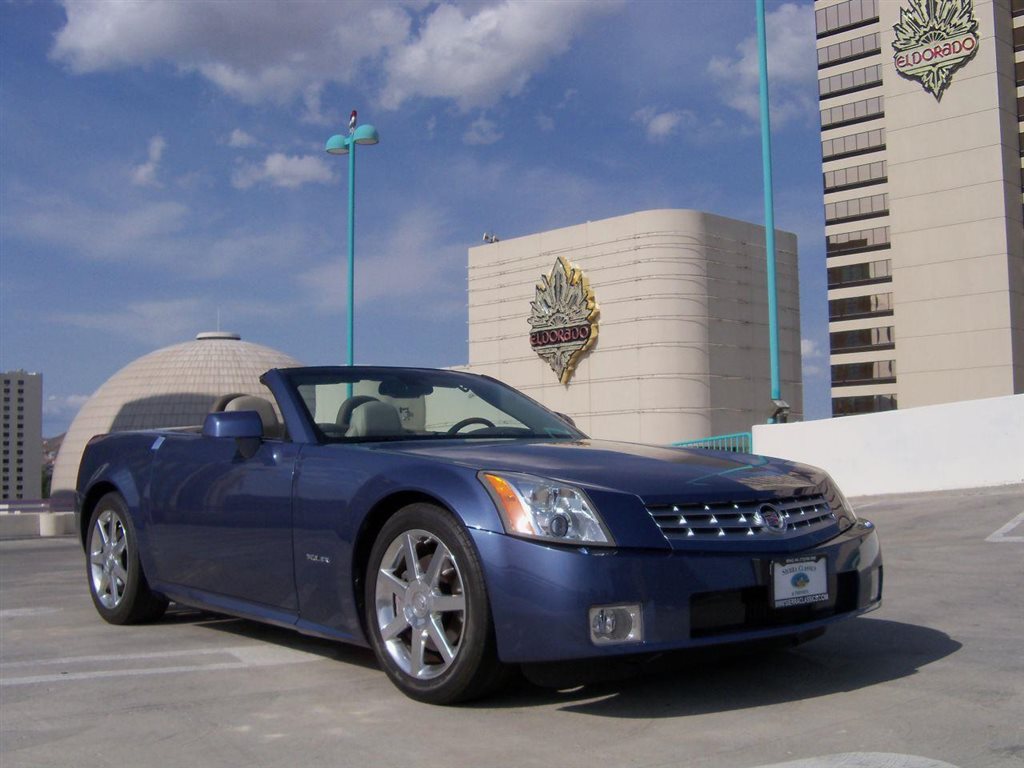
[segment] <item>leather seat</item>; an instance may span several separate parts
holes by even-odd
[[[349,428],[346,433],[346,437],[398,436],[404,433],[398,411],[392,405],[374,400],[360,405],[353,410]]]
[[[260,416],[263,426],[263,434],[266,439],[280,439],[283,435],[283,426],[278,419],[272,404],[264,398],[248,395],[242,395],[233,398],[222,407],[225,412],[240,411],[256,411]]]

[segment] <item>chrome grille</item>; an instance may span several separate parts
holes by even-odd
[[[675,505],[654,505],[646,507],[658,526],[668,539],[740,540],[760,536],[778,536],[796,533],[805,533],[825,527],[835,522],[836,516],[822,495],[806,495],[783,499],[764,499],[740,502],[691,503]],[[765,504],[775,508],[786,525],[783,531],[773,531],[768,528],[759,510]]]

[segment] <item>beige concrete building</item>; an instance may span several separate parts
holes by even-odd
[[[651,210],[483,245],[469,250],[469,371],[497,377],[555,410],[568,414],[592,437],[661,444],[747,430],[771,416],[764,228],[759,226],[692,210]],[[777,239],[782,394],[798,418],[802,405],[796,237],[779,231]],[[580,292],[585,280],[595,306],[555,307],[560,301],[572,306],[565,293]],[[566,279],[541,298],[537,289],[556,279],[561,269]],[[568,361],[569,376],[554,369]],[[574,362],[569,352],[586,347]],[[538,351],[556,360],[554,368]]]
[[[1024,104],[1024,0],[816,0],[827,250],[833,414],[838,415],[879,411],[1024,392],[1024,225],[1022,221],[1022,120]]]
[[[42,374],[18,370],[0,374],[0,391],[2,395],[2,408],[0,417],[0,500],[40,499],[41,493],[42,441]]]

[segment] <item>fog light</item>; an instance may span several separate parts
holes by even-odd
[[[870,571],[868,592],[871,602],[877,602],[881,600],[882,596],[882,567]]]
[[[640,604],[626,604],[624,605],[600,606],[592,607],[589,611],[590,636],[593,643],[598,645],[641,642],[643,638],[642,616]]]

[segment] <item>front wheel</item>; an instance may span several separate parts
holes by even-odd
[[[365,599],[368,634],[379,662],[396,686],[412,699],[437,704],[452,704],[481,696],[501,680],[504,670],[497,658],[491,615],[480,561],[468,534],[448,512],[431,504],[418,503],[403,508],[386,523],[373,546],[368,566]]]
[[[126,504],[117,493],[109,493],[101,498],[91,515],[86,542],[88,583],[95,607],[102,618],[111,624],[132,624],[155,620],[163,614],[168,604],[166,599],[151,592],[141,566],[135,532]]]

